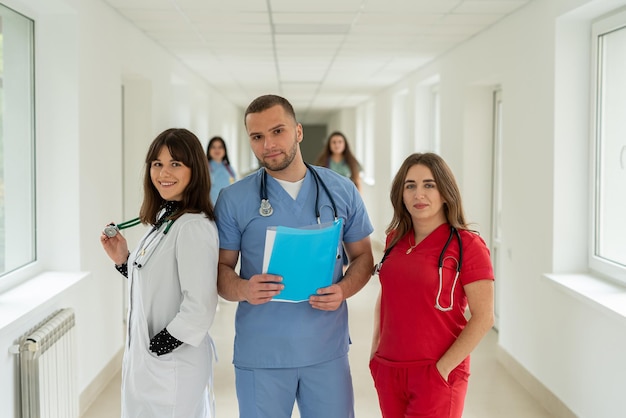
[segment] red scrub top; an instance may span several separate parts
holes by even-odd
[[[463,286],[478,280],[493,280],[494,276],[488,248],[480,236],[470,231],[459,230],[463,247],[463,259],[460,273],[454,292],[453,310],[444,313],[434,307],[439,287],[438,264],[439,256],[450,234],[450,227],[447,223],[441,225],[425,238],[408,254],[410,236],[413,243],[413,230],[409,231],[393,248],[383,263],[379,273],[382,292],[380,318],[380,338],[376,356],[380,361],[407,366],[429,362],[436,362],[450,347],[464,328],[467,322],[464,315],[467,305],[467,300]],[[458,240],[454,235],[445,253],[446,259],[442,273],[443,277],[443,286],[439,300],[440,305],[444,308],[450,306],[450,296],[456,270],[456,261],[459,257]],[[469,363],[465,361],[459,366],[468,372]],[[390,240],[391,234],[387,238],[387,245]]]

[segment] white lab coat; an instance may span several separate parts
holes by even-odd
[[[215,314],[217,303],[217,266],[219,245],[216,225],[202,214],[184,214],[173,223],[167,234],[162,234],[168,224],[162,225],[159,231],[146,234],[129,258],[129,293],[128,332],[123,364],[122,381],[122,418],[211,418],[215,417],[212,393],[212,364],[214,353],[214,346],[208,332]],[[149,350],[150,339],[164,328],[183,344],[172,352],[159,357]]]

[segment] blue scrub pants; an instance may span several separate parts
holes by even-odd
[[[296,399],[301,418],[354,418],[354,397],[348,359],[347,355],[340,358],[316,365],[297,368],[263,369],[252,369],[235,367],[236,387],[240,414],[240,418],[290,418]]]

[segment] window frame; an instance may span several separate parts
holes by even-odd
[[[2,123],[2,157],[4,161],[2,176],[4,192],[13,196],[9,204],[3,199],[0,203],[5,214],[9,213],[10,223],[3,220],[4,229],[2,238],[5,242],[5,246],[12,246],[11,250],[3,250],[2,257],[6,259],[0,267],[0,289],[13,285],[23,274],[24,270],[28,270],[38,261],[37,236],[36,119],[35,112],[36,101],[35,90],[35,20],[4,4],[0,4],[3,17],[2,34],[2,87],[3,103],[13,103],[5,106],[1,110],[3,120],[11,119],[11,123]],[[20,41],[7,46],[7,32],[10,39]],[[9,89],[7,79],[14,78]],[[11,61],[14,66],[6,66]],[[9,105],[11,109],[7,112]]]
[[[591,81],[591,93],[592,107],[590,140],[591,146],[590,154],[591,158],[590,182],[592,199],[590,199],[590,244],[588,250],[588,262],[591,272],[613,280],[626,285],[626,266],[603,257],[598,254],[600,235],[600,215],[601,179],[603,175],[602,160],[602,103],[603,98],[602,93],[602,75],[603,51],[601,47],[602,36],[618,30],[626,30],[626,9],[619,9],[592,22],[591,33],[591,56],[592,60]]]

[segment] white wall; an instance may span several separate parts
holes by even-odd
[[[122,186],[141,188],[136,182],[148,144],[163,128],[184,127],[197,133],[205,146],[210,134],[228,132],[239,136],[240,110],[112,10],[99,0],[10,0],[2,2],[36,21],[36,44],[38,243],[38,262],[20,274],[33,276],[46,271],[87,272],[85,278],[38,305],[29,306],[29,295],[21,303],[22,314],[16,314],[15,321],[0,330],[0,346],[7,348],[43,317],[60,307],[74,307],[77,313],[78,349],[78,389],[83,395],[83,409],[92,394],[90,386],[110,362],[118,357],[123,345],[123,298],[125,281],[115,270],[101,248],[98,238],[103,225],[112,220],[120,221],[138,204],[131,202],[125,205]],[[137,118],[134,131],[142,137],[131,136],[132,146],[122,147],[122,84],[130,80],[141,80],[144,108],[131,109],[129,113]],[[16,359],[6,352],[0,358],[0,401],[3,416],[17,416],[19,408],[16,404],[18,387]],[[55,294],[57,281],[49,280],[50,294]],[[123,162],[123,148],[129,154]],[[125,183],[123,172],[132,180]],[[125,199],[132,198],[132,189]]]
[[[581,294],[565,291],[544,278],[545,273],[587,273],[589,190],[590,40],[590,21],[613,9],[626,5],[624,0],[554,0],[532,2],[523,9],[431,63],[377,96],[374,101],[376,109],[376,138],[389,138],[392,132],[390,112],[393,95],[433,77],[440,78],[442,154],[452,167],[461,186],[468,219],[477,223],[478,230],[489,240],[491,201],[491,126],[490,91],[500,85],[504,96],[503,147],[503,244],[502,275],[496,278],[501,296],[499,342],[501,353],[521,366],[577,416],[585,418],[625,417],[623,372],[626,368],[626,322],[624,317],[586,300]],[[377,145],[376,185],[365,189],[365,194],[382,200],[388,194],[391,157],[382,145]],[[380,237],[391,216],[390,206],[384,204],[369,212],[375,224],[375,237]]]

